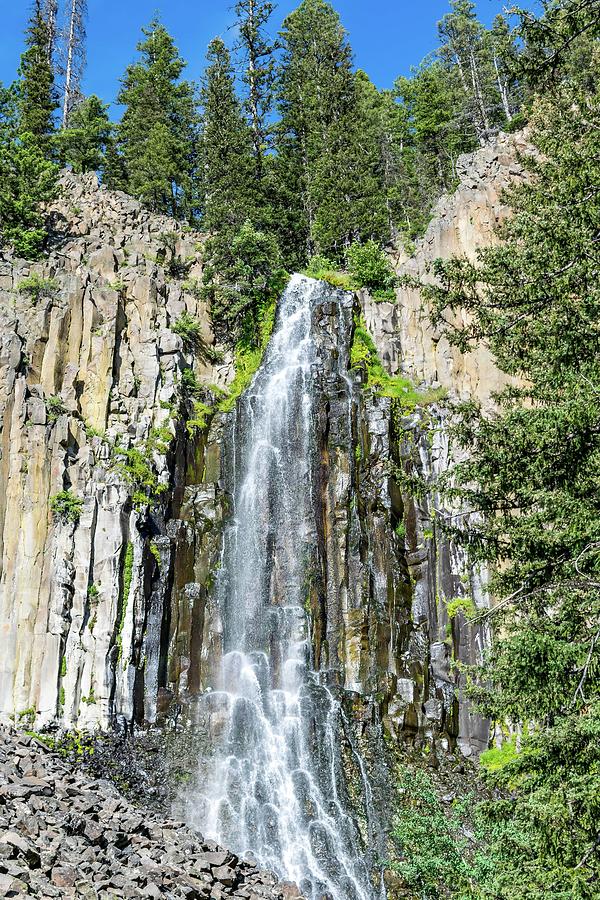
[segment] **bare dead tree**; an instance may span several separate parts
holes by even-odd
[[[43,13],[48,27],[48,45],[47,50],[49,64],[53,64],[56,47],[57,35],[58,11],[58,0],[45,0],[43,9]]]
[[[81,96],[81,83],[86,61],[86,35],[85,22],[87,14],[87,0],[69,0],[69,7],[67,25],[65,32],[66,37],[65,52],[65,76],[63,93],[62,116],[62,129],[67,128],[70,114]]]

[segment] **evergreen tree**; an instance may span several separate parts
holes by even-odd
[[[240,36],[239,47],[243,54],[245,63],[244,78],[247,92],[246,107],[251,127],[256,179],[263,179],[265,155],[270,146],[271,130],[270,118],[273,107],[275,79],[276,75],[275,56],[276,44],[271,41],[266,32],[266,28],[275,7],[273,3],[263,0],[238,0],[235,7],[237,18],[236,22]]]
[[[27,133],[19,134],[19,104],[18,86],[6,90],[0,86],[0,246],[11,246],[18,257],[34,258],[39,255],[47,236],[42,205],[53,197],[56,191],[56,167],[47,160],[37,140]]]
[[[283,61],[278,92],[278,103],[281,119],[278,128],[278,171],[282,193],[282,206],[288,213],[282,217],[282,241],[288,257],[294,265],[315,252],[341,260],[345,248],[353,238],[386,238],[381,232],[381,222],[385,220],[385,198],[374,190],[377,180],[373,175],[371,148],[361,155],[361,122],[357,85],[352,66],[352,52],[337,13],[325,0],[303,0],[299,8],[285,20],[282,33]],[[361,207],[358,223],[353,213],[358,201]]]
[[[451,0],[452,11],[443,17],[438,27],[441,42],[440,57],[446,64],[448,68],[456,67],[467,104],[468,116],[473,122],[479,140],[482,144],[493,123],[491,93],[491,71],[485,45],[485,29],[477,20],[474,3],[470,0]]]
[[[112,136],[113,128],[108,117],[108,105],[103,104],[96,95],[92,95],[79,103],[70,114],[69,127],[58,135],[62,163],[70,166],[76,174],[91,171],[104,173],[107,163],[107,156],[112,145]]]
[[[221,38],[216,38],[210,43],[207,53],[207,66],[201,91],[202,129],[200,144],[200,153],[202,177],[202,223],[206,231],[210,233],[231,228],[239,228],[252,213],[250,206],[252,175],[253,171],[251,134],[235,91],[234,74],[229,52]]]
[[[40,253],[47,236],[43,207],[56,193],[57,169],[49,158],[52,150],[53,116],[56,105],[54,97],[52,69],[49,60],[49,35],[41,0],[36,0],[27,29],[19,73],[20,80],[10,89],[0,88],[0,245],[10,245],[18,256],[34,258]]]
[[[600,215],[600,74],[598,1],[592,18],[589,3],[564,0],[549,5],[546,18],[523,31],[529,46],[538,41],[537,65],[552,75],[532,108],[533,138],[540,154],[529,159],[530,180],[511,191],[512,216],[501,229],[502,245],[480,251],[476,265],[460,259],[437,264],[438,286],[424,288],[442,324],[456,312],[470,325],[447,329],[447,336],[465,350],[482,339],[489,345],[502,369],[520,381],[500,394],[498,411],[488,415],[473,403],[462,410],[453,437],[470,456],[441,481],[442,490],[478,515],[461,526],[447,522],[447,530],[466,545],[474,560],[490,561],[496,566],[491,590],[498,602],[491,615],[497,637],[472,691],[484,713],[502,725],[511,722],[523,737],[494,775],[493,783],[507,793],[481,810],[490,832],[496,864],[485,880],[487,894],[503,898],[597,897],[600,869],[600,337],[599,231]]]
[[[441,61],[435,58],[426,60],[410,77],[397,79],[394,92],[399,102],[402,124],[397,128],[401,145],[400,155],[401,169],[394,194],[396,219],[402,232],[410,239],[423,233],[430,218],[431,211],[440,194],[453,190],[456,184],[456,164],[460,154],[474,150],[477,142],[470,122],[466,118],[461,87],[456,69],[448,71]]]
[[[216,38],[210,43],[207,53],[207,66],[201,91],[202,123],[200,154],[202,177],[201,189],[202,226],[209,236],[205,248],[205,265],[203,277],[206,298],[210,301],[213,317],[217,326],[228,329],[234,336],[238,335],[246,314],[255,300],[239,290],[237,283],[238,254],[235,248],[237,239],[246,221],[252,218],[254,194],[252,185],[255,163],[252,153],[252,136],[235,91],[234,75],[229,52],[221,38]],[[248,221],[248,232],[253,228]]]
[[[137,45],[141,59],[128,67],[117,100],[126,107],[118,131],[118,143],[123,162],[121,171],[117,159],[107,170],[107,182],[110,186],[125,189],[154,211],[178,217],[192,217],[196,204],[197,152],[197,118],[194,89],[191,83],[180,80],[185,64],[166,28],[154,19],[143,32],[145,39]]]
[[[519,53],[516,45],[515,38],[505,17],[499,14],[495,19],[492,28],[486,35],[487,50],[492,63],[497,91],[502,105],[502,112],[507,124],[511,123],[521,103],[520,88],[518,74]]]
[[[35,0],[25,36],[25,50],[21,57],[18,86],[19,106],[19,129],[21,133],[30,135],[31,139],[48,152],[50,148],[50,139],[54,131],[53,116],[57,106],[54,84],[54,75],[49,57],[50,35],[41,0]]]

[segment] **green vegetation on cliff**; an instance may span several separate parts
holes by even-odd
[[[518,747],[483,758],[491,782],[504,797],[483,806],[494,864],[487,881],[488,895],[506,898],[591,898],[597,896],[600,879],[600,486],[600,289],[597,275],[600,268],[600,4],[566,1],[548,6],[543,24],[523,15],[523,27],[539,92],[532,109],[532,138],[540,154],[527,160],[531,179],[508,192],[512,214],[500,230],[502,244],[479,251],[476,263],[456,259],[437,264],[437,285],[423,285],[422,292],[437,313],[437,324],[448,323],[448,308],[469,325],[445,331],[448,338],[466,351],[475,343],[487,343],[501,368],[519,382],[500,393],[498,411],[491,416],[472,402],[462,408],[452,438],[469,455],[436,485],[449,499],[477,512],[477,517],[447,521],[446,531],[465,546],[473,560],[493,561],[495,574],[490,588],[499,602],[489,617],[497,636],[470,690],[481,711],[499,724],[510,722],[523,733]]]

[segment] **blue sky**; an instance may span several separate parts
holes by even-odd
[[[87,93],[95,92],[106,102],[113,102],[118,89],[118,80],[128,63],[133,60],[141,26],[147,23],[157,11],[174,36],[183,56],[188,62],[187,77],[196,80],[201,76],[206,43],[217,34],[227,41],[233,36],[228,32],[234,0],[97,0],[88,0],[88,64],[84,86]],[[380,88],[391,87],[398,74],[405,74],[436,46],[436,23],[449,8],[448,0],[333,0],[349,33],[358,67],[363,68]],[[29,0],[4,0],[0,38],[0,81],[6,83],[13,80],[21,50],[22,36],[30,5]],[[508,2],[504,0],[477,0],[479,19],[489,24]],[[298,5],[299,0],[281,0],[272,19],[277,28],[285,16]],[[522,5],[534,8],[533,0]]]

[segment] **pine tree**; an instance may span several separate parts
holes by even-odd
[[[501,101],[503,114],[507,123],[511,123],[521,103],[520,90],[518,75],[519,52],[508,22],[504,16],[498,15],[494,20],[492,28],[486,35],[487,50],[492,62],[497,91]]]
[[[86,40],[85,21],[87,14],[87,0],[69,0],[70,4],[66,48],[66,58],[65,75],[62,105],[62,129],[67,128],[72,110],[81,99],[81,83],[86,57]]]
[[[234,75],[230,54],[224,43],[219,37],[210,42],[207,53],[207,66],[201,91],[202,127],[200,150],[202,177],[202,222],[206,232],[215,232],[230,227],[239,228],[248,216],[253,217],[250,203],[253,166],[252,161],[252,137],[235,90]]]
[[[276,5],[266,0],[238,0],[235,7],[237,28],[240,36],[238,48],[242,51],[245,65],[244,78],[247,92],[246,105],[251,129],[256,178],[260,181],[264,174],[265,155],[270,146],[272,130],[270,120],[273,107],[276,72],[275,58],[276,44],[270,40],[265,30]]]
[[[41,205],[54,197],[56,190],[56,167],[47,160],[38,142],[29,134],[19,134],[19,98],[17,85],[5,90],[0,84],[0,246],[11,246],[18,257],[37,258],[47,237],[45,218]]]
[[[494,104],[490,96],[492,79],[489,57],[485,45],[485,29],[477,20],[474,3],[470,0],[451,0],[452,11],[443,17],[438,26],[439,35],[442,42],[440,56],[449,68],[456,66],[465,98],[468,102],[468,115],[472,119],[480,143],[485,142],[485,137],[494,123],[491,108]]]
[[[124,188],[154,211],[178,217],[192,217],[196,206],[197,148],[197,117],[194,86],[180,77],[186,65],[167,30],[155,19],[143,32],[145,39],[137,45],[141,59],[128,67],[117,100],[126,107],[118,131],[118,143],[123,162],[124,180],[117,185],[119,163],[115,159],[107,172],[109,186]]]
[[[439,59],[433,57],[424,61],[411,78],[398,78],[394,89],[402,114],[402,124],[399,128],[401,144],[400,156],[402,169],[394,194],[397,210],[396,218],[403,233],[410,239],[423,233],[429,221],[432,208],[441,194],[454,189],[456,182],[456,164],[460,154],[474,150],[477,142],[471,123],[467,119],[462,89],[456,68],[449,71]]]
[[[247,222],[246,237],[252,229],[255,194],[252,184],[255,171],[255,163],[251,130],[244,117],[241,104],[236,95],[233,69],[229,52],[222,40],[217,38],[210,43],[207,53],[207,66],[201,92],[202,120],[202,132],[200,145],[202,226],[209,236],[205,250],[204,286],[216,324],[238,334],[246,314],[255,302],[255,298],[240,292],[237,283],[238,253],[235,248],[241,231]]]
[[[485,879],[486,895],[515,900],[529,898],[596,897],[600,878],[600,444],[600,242],[600,155],[598,151],[600,127],[600,3],[552,2],[542,23],[525,24],[524,38],[539,51],[531,61],[547,75],[532,110],[532,137],[539,153],[528,160],[529,179],[509,192],[512,215],[499,231],[503,244],[480,251],[475,265],[461,258],[437,265],[438,284],[422,288],[435,310],[437,324],[459,321],[471,324],[445,329],[448,338],[465,350],[484,340],[503,370],[520,381],[500,394],[498,410],[492,415],[471,404],[461,410],[452,437],[469,457],[441,481],[442,491],[478,515],[459,524],[448,521],[446,530],[465,545],[474,560],[493,564],[492,593],[498,602],[488,617],[495,626],[495,640],[472,692],[482,712],[503,726],[509,723],[522,734],[493,777],[492,785],[505,793],[480,812],[489,829],[496,863]]]
[[[361,120],[361,110],[350,45],[337,13],[325,0],[305,0],[285,21],[282,29],[283,61],[278,92],[278,105],[281,118],[278,128],[278,172],[286,214],[282,216],[282,240],[287,256],[294,265],[309,256],[316,253],[342,260],[346,246],[354,239],[375,236],[380,240],[381,205],[385,200],[373,193],[377,180],[374,175],[370,149],[362,155],[361,128],[369,126]],[[369,224],[365,213],[370,206],[375,219]]]
[[[108,113],[108,105],[103,104],[96,95],[92,95],[79,103],[72,111],[69,118],[69,127],[61,132],[58,136],[62,163],[70,166],[76,174],[91,171],[103,173],[107,165],[107,155],[112,147],[112,134],[113,130]]]
[[[32,140],[50,153],[50,138],[54,131],[53,115],[58,105],[56,101],[53,70],[48,56],[50,43],[49,31],[41,0],[35,0],[26,33],[25,42],[26,49],[22,55],[19,71],[18,93],[19,99],[19,131],[30,135]]]
[[[49,35],[41,0],[35,2],[25,36],[25,50],[22,55],[18,82],[10,89],[0,88],[0,245],[10,245],[18,256],[34,259],[41,251],[47,236],[43,205],[56,194],[57,168],[49,159],[52,151],[53,115],[56,106],[53,89],[53,75],[48,53]]]

